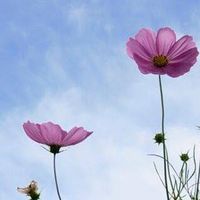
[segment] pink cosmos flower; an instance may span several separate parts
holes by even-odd
[[[29,137],[36,142],[50,146],[50,152],[54,153],[54,154],[59,152],[60,148],[63,147],[77,144],[87,138],[92,132],[87,131],[82,128],[84,127],[76,127],[72,128],[69,132],[62,130],[60,126],[51,122],[50,122],[39,124],[32,123],[29,121],[23,124],[23,126],[24,130]]]
[[[158,32],[156,33],[149,29],[141,29],[134,39],[131,37],[127,43],[127,52],[130,57],[135,60],[138,66],[140,71],[144,74],[152,73],[153,74],[157,74],[161,75],[166,74],[172,77],[177,77],[182,75],[189,71],[192,66],[197,61],[198,51],[193,40],[191,36],[186,35],[176,41],[176,36],[175,32],[171,29],[167,27],[158,30]]]

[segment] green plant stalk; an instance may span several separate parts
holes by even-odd
[[[197,181],[196,194],[196,200],[198,200],[199,194],[199,189],[200,175],[200,163],[199,161],[199,166],[198,173],[197,178],[198,176]]]
[[[163,143],[163,150],[164,166],[164,179],[166,192],[167,200],[170,200],[169,193],[168,185],[167,172],[167,167],[166,152],[165,136],[164,121],[165,117],[164,106],[164,102],[163,95],[162,84],[161,77],[159,74],[159,87],[160,91],[161,103],[162,119],[162,120],[161,124],[163,137],[164,139],[162,145]]]
[[[59,200],[61,200],[61,196],[59,190],[57,178],[56,171],[56,153],[52,154],[54,155],[53,160],[53,166],[54,176],[56,187],[56,189]]]

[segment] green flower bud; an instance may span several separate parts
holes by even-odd
[[[153,139],[156,141],[154,142],[158,144],[158,145],[164,142],[165,138],[163,133],[157,133]]]
[[[189,159],[188,153],[183,153],[180,155],[180,159],[184,162],[187,162]]]

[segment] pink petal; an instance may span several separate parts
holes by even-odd
[[[62,141],[62,145],[65,146],[69,145],[68,144],[68,140],[80,129],[82,128],[79,127],[74,127],[68,132],[67,136],[66,134]]]
[[[146,28],[142,29],[141,29],[137,35],[136,34],[135,39],[145,48],[149,55],[153,56],[157,54],[156,47],[156,33],[149,29],[144,29]]]
[[[170,59],[170,64],[177,63],[184,63],[182,62],[194,64],[196,62],[196,58],[198,55],[199,54],[197,48],[193,48],[191,49],[190,49],[186,51],[185,51],[181,54],[180,54],[172,59],[171,61]]]
[[[131,58],[133,58],[136,62],[137,63],[140,70],[143,74],[145,74],[149,73],[148,70],[148,66],[150,66],[152,65],[152,61],[151,61],[152,59],[150,55],[148,55],[148,54],[142,45],[137,41],[131,38],[130,39],[127,43],[127,52]],[[147,67],[147,71],[146,69]]]
[[[138,55],[140,57],[144,60],[147,61],[151,60],[151,56],[147,51],[137,40],[130,38],[126,45],[127,49],[127,54],[128,52],[129,57],[134,58],[134,55]]]
[[[192,37],[190,36],[184,36],[178,40],[171,48],[168,54],[168,57],[170,60],[173,59],[186,51],[188,51],[190,49],[195,47],[195,43],[192,41]]]
[[[141,73],[146,74],[151,73],[149,72],[152,67],[152,62],[149,62],[148,60],[148,62],[143,59],[139,56],[138,55],[134,55],[134,59],[138,65],[138,67]]]
[[[177,77],[182,75],[189,71],[190,69],[194,64],[197,60],[197,58],[198,52],[196,47],[185,52],[177,57],[175,58],[177,59],[172,60],[166,68],[166,72],[169,76],[173,77]]]
[[[184,74],[188,72],[192,66],[194,64],[190,64],[190,65],[187,63],[177,63],[175,64],[169,65],[166,69],[166,74],[174,78],[175,78]]]
[[[150,68],[152,68],[146,65],[138,65],[138,67],[141,73],[146,74],[152,73],[151,72]]]
[[[60,145],[62,140],[63,134],[64,134],[63,131],[59,125],[55,124],[51,123],[53,122],[47,122],[49,123],[44,123],[40,125],[38,126],[40,126],[40,130],[43,136],[47,142],[48,145]]]
[[[158,33],[157,34],[156,43],[157,51],[158,55],[165,55],[165,57],[172,46],[175,42],[176,41],[176,37],[175,32],[171,29],[167,27],[165,28],[163,28],[159,29]]]
[[[74,127],[74,128],[70,130],[68,134],[64,139],[62,142],[62,145],[65,146],[74,145],[78,143],[79,143],[85,139],[91,134],[93,133],[91,132],[89,132],[85,130],[81,127],[80,128]]]
[[[138,67],[141,73],[146,74],[152,73],[155,74],[161,74],[159,75],[165,74],[164,69],[162,68],[155,67],[153,64],[153,62],[146,62],[142,60],[143,59],[138,56],[136,55],[135,54],[134,58],[138,65]]]
[[[33,140],[37,142],[42,144],[46,144],[46,141],[41,134],[41,133],[36,124],[32,123],[29,121],[23,124],[23,126],[24,130],[28,137],[29,137]]]
[[[161,75],[165,74],[165,69],[163,68],[159,68],[152,65],[150,67],[149,65],[147,69],[146,67],[146,72],[148,72],[146,74],[152,73],[153,74],[159,74]],[[142,72],[143,69],[144,71],[145,67],[144,69],[145,66],[141,66],[144,68],[141,70],[141,67],[139,67],[140,71]]]

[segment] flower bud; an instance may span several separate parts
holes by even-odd
[[[158,145],[164,142],[165,138],[163,133],[157,133],[153,139],[156,141],[154,142],[158,144]]]
[[[184,162],[187,162],[189,159],[188,153],[183,153],[180,155],[180,159]]]

